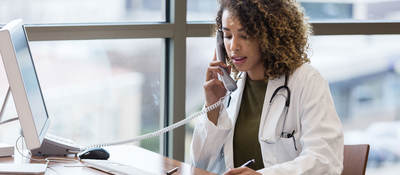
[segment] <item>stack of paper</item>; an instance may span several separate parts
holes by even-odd
[[[14,147],[15,146],[11,145],[0,143],[0,157],[11,156],[14,154]]]

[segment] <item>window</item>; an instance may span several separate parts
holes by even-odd
[[[333,20],[337,21],[342,20],[400,20],[400,0],[376,0],[372,1],[346,0],[299,0],[302,6],[305,10],[306,16],[308,16],[311,21],[328,21]],[[201,1],[193,0],[188,0],[187,5],[188,14],[187,15],[188,21],[214,21],[218,9],[217,6],[217,1],[213,0],[205,0]]]
[[[330,87],[337,111],[342,121],[344,132],[345,144],[356,144],[365,143],[371,145],[367,170],[368,174],[385,174],[391,172],[391,169],[399,166],[399,161],[400,155],[395,148],[399,147],[400,136],[398,131],[400,119],[399,116],[400,103],[398,101],[400,93],[398,86],[400,81],[400,74],[399,70],[400,60],[400,55],[397,50],[399,50],[395,43],[400,39],[400,35],[354,35],[352,36],[316,36],[312,37],[311,42],[312,53],[311,62],[329,82]]]
[[[331,0],[327,1],[317,0],[300,0],[302,6],[304,7],[306,15],[310,17],[311,20],[375,20],[396,20],[400,19],[400,0],[384,0],[368,1],[346,0],[345,1],[339,0]]]
[[[187,61],[186,68],[187,66],[186,75],[187,73],[186,80],[186,113],[189,114],[202,110],[204,104],[205,98],[204,94],[203,85],[205,81],[206,70],[210,61],[212,60],[215,46],[215,39],[207,37],[201,37],[197,38],[187,38]],[[194,128],[196,120],[190,122],[190,124],[186,126],[185,141],[185,161],[190,163],[190,145],[192,138]]]
[[[3,112],[4,112],[2,116],[0,116],[1,121],[2,121],[16,117],[17,115],[14,105],[12,94],[9,96],[7,101],[5,101],[7,91],[9,86],[7,81],[7,77],[4,68],[3,64],[2,59],[0,59],[0,108],[2,107],[4,100],[5,102]],[[6,143],[11,145],[15,144],[15,142],[18,136],[17,135],[20,131],[19,123],[15,122],[11,122],[13,123],[9,123],[1,125],[0,130],[0,143]],[[0,57],[1,58],[1,54]]]
[[[161,61],[163,57],[164,39],[124,39],[122,40],[100,40],[78,41],[50,41],[31,42],[31,48],[36,68],[49,116],[52,120],[48,132],[57,135],[73,139],[79,144],[88,145],[127,139],[158,129],[160,125],[160,79]],[[159,138],[152,138],[143,141],[139,145],[156,152],[160,152]]]
[[[16,18],[23,18],[26,23],[93,23],[113,22],[111,23],[120,22],[158,22],[165,21],[165,0],[115,0],[111,1],[103,0],[87,0],[83,1],[79,0],[41,0],[40,2],[36,1],[22,0],[2,0],[0,8],[0,23],[6,23]]]
[[[200,1],[196,0],[188,0],[187,3],[187,20],[190,21],[214,21],[215,19],[218,8],[217,1],[215,0],[204,0]]]

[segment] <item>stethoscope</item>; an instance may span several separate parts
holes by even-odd
[[[290,96],[291,92],[288,86],[287,85],[288,77],[289,76],[285,75],[285,81],[284,85],[281,86],[276,89],[275,90],[272,95],[270,99],[270,103],[272,103],[273,100],[277,93],[282,89],[286,90],[286,91],[288,95],[285,102],[285,108],[287,108],[287,110],[290,104]]]
[[[284,85],[281,86],[276,89],[275,90],[272,95],[269,102],[271,103],[269,104],[271,104],[274,98],[281,89],[282,89],[286,90],[288,95],[285,102],[285,106],[286,110],[287,110],[290,104],[290,96],[291,92],[288,86],[287,87],[288,75],[285,75],[285,80]],[[229,94],[229,97],[228,102],[226,106],[227,107],[229,107],[231,98]],[[242,71],[239,75],[240,77],[241,75]],[[285,121],[286,119],[286,114],[285,116]],[[237,79],[235,82],[237,83]]]
[[[284,108],[282,112],[284,113],[283,120],[282,129],[280,134],[280,138],[292,138],[294,143],[294,149],[297,151],[296,141],[294,135],[296,131],[294,130],[290,132],[286,132],[284,131],[287,117],[288,111],[290,105],[290,101],[291,93],[290,89],[287,85],[289,76],[287,75],[285,75],[285,80],[284,85],[280,86],[274,90],[274,91],[269,101],[269,104],[272,105],[275,98],[280,91],[286,91],[287,95],[285,98]],[[277,139],[275,138],[265,138],[260,140],[264,140],[264,142],[272,144],[277,142]],[[229,96],[227,107],[229,107],[230,99],[231,99]],[[281,115],[279,118],[282,117]]]
[[[286,90],[287,94],[287,98],[286,96],[284,111],[283,112],[285,113],[284,118],[282,130],[281,135],[281,137],[284,137],[289,138],[290,136],[284,134],[290,134],[285,132],[284,131],[285,125],[288,111],[290,103],[290,100],[291,92],[288,86],[287,85],[288,79],[288,75],[285,75],[285,80],[284,85],[281,86],[276,89],[275,90],[272,95],[269,102],[271,105],[273,100],[276,95],[281,89]]]
[[[280,86],[281,87],[276,88],[271,97],[269,103],[272,104],[274,99],[278,93],[278,92],[282,90],[287,92],[287,96],[285,99],[285,105],[283,110],[284,116],[282,128],[280,135],[281,138],[292,138],[293,140],[294,145],[294,149],[297,151],[296,141],[294,136],[295,132],[295,130],[294,130],[291,132],[286,132],[284,131],[287,117],[288,111],[290,104],[291,91],[287,85],[288,79],[288,75],[285,75],[285,80],[284,85]],[[264,141],[268,143],[268,139],[267,139]],[[275,141],[274,141],[270,143],[275,143]]]

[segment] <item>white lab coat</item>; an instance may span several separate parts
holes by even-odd
[[[284,105],[285,97],[287,96],[286,91],[281,90],[274,99],[273,105],[270,106],[270,99],[275,89],[284,84],[284,76],[273,80],[269,80],[265,96],[264,105],[262,111],[258,135],[263,159],[264,168],[257,171],[263,174],[284,175],[307,174],[314,175],[341,174],[343,166],[343,137],[342,126],[335,109],[327,81],[322,78],[318,71],[308,64],[305,64],[300,67],[289,77],[288,86],[291,91],[290,103],[285,126],[285,131],[296,131],[294,135],[296,140],[297,152],[294,148],[294,143],[293,138],[283,138],[276,136],[274,143],[269,142],[265,142],[266,138],[281,134],[283,117],[275,114],[280,114]],[[241,103],[242,93],[244,88],[246,75],[244,73],[242,78],[237,81],[238,89],[232,93],[230,104],[227,108],[222,109],[219,116],[217,126],[212,123],[205,115],[200,117],[196,122],[191,148],[191,161],[194,166],[218,174],[222,174],[234,166],[233,159],[233,136],[235,123]],[[271,123],[275,123],[279,121],[275,126],[271,126]]]

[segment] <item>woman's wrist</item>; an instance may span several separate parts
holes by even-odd
[[[209,120],[216,125],[217,125],[219,115],[220,107],[215,108],[217,109],[212,110],[207,113],[208,120]]]

